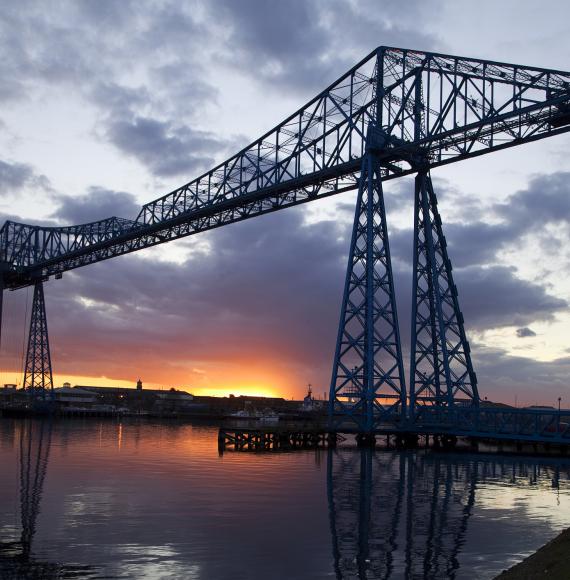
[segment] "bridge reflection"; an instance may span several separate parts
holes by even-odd
[[[21,523],[22,527],[21,538],[22,554],[25,559],[29,558],[31,552],[32,542],[35,534],[41,499],[46,474],[51,443],[52,425],[51,421],[35,421],[31,420],[23,423],[20,433],[20,489]]]
[[[70,565],[46,561],[35,557],[32,552],[33,542],[37,529],[38,517],[40,513],[43,490],[47,472],[52,436],[52,420],[29,419],[21,422],[18,427],[19,454],[20,504],[20,516],[21,530],[19,540],[0,542],[0,579],[31,578],[46,579],[59,578],[94,578],[94,569],[90,566]]]
[[[557,489],[562,469],[564,477],[570,476],[570,464],[550,459],[531,460],[514,457],[462,456],[450,454],[380,451],[365,448],[329,450],[327,472],[329,513],[335,574],[338,580],[358,579],[421,578],[455,578],[460,568],[459,557],[464,546],[469,522],[474,510],[477,486],[488,479],[513,484],[524,480],[531,484],[548,476],[552,486]]]

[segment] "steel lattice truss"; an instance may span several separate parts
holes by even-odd
[[[363,161],[349,259],[333,371],[330,397],[333,420],[349,418],[357,423],[361,430],[371,431],[381,422],[401,415],[405,416],[406,392],[389,245],[381,178],[379,165],[374,155],[367,155]]]
[[[419,404],[442,406],[452,406],[457,399],[476,405],[479,401],[476,378],[471,361],[469,344],[465,333],[463,316],[459,307],[457,288],[453,281],[451,262],[447,253],[446,240],[442,230],[442,222],[437,206],[437,201],[429,174],[422,171],[417,175],[415,187],[415,207],[413,289],[414,302],[412,312],[413,325],[411,351],[410,406],[412,410]]]
[[[176,190],[144,206],[134,221],[113,218],[89,224],[62,228],[51,228],[6,222],[0,232],[0,257],[9,267],[4,282],[10,288],[32,284],[35,274],[51,275],[226,224],[355,188],[366,141],[373,141],[380,152],[383,179],[390,179],[414,172],[419,157],[433,167],[568,131],[570,120],[570,73],[566,72],[387,47],[380,47],[286,120],[228,160]]]
[[[36,282],[34,289],[33,302],[31,316],[23,387],[28,390],[34,396],[45,398],[46,394],[45,389],[53,390],[53,382],[51,361],[43,287],[42,280]]]

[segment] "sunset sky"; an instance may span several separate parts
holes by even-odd
[[[548,11],[531,1],[481,2],[338,0],[147,2],[99,0],[49,3],[26,1],[5,3],[0,18],[0,218],[54,225],[82,223],[114,215],[134,219],[140,205],[189,181],[273,127],[380,44],[559,69],[570,70],[570,5],[563,1],[548,1]],[[45,286],[55,383],[134,385],[139,376],[146,385],[183,388],[198,394],[269,394],[300,398],[310,382],[319,398],[328,390],[355,197],[350,193],[251,220],[71,272]],[[564,135],[432,171],[482,396],[513,404],[554,404],[559,395],[570,408],[570,277],[570,136]],[[413,183],[405,179],[385,186],[400,323],[407,365],[410,329]],[[5,293],[0,376],[1,383],[21,381],[22,358],[31,289]]]

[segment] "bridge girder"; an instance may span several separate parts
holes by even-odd
[[[51,228],[8,221],[0,230],[0,260],[8,270],[4,277],[5,286],[12,289],[33,284],[35,277],[52,275],[223,225],[310,201],[358,187],[359,169],[368,144],[376,148],[384,181],[415,172],[418,163],[427,164],[428,169],[570,131],[570,76],[568,72],[389,47],[379,47],[303,107],[273,129],[226,161],[176,190],[144,205],[134,221],[115,217],[88,224]]]

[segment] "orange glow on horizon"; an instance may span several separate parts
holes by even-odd
[[[283,395],[277,393],[269,387],[259,386],[237,386],[236,388],[230,387],[216,387],[200,388],[192,390],[192,394],[206,396],[227,397],[231,394],[237,397],[242,396],[251,396],[277,398],[280,397],[287,398]]]
[[[64,384],[130,388],[135,389],[138,378],[142,380],[144,389],[168,389],[173,388],[197,395],[226,397],[232,394],[236,396],[245,395],[265,397],[278,397],[300,399],[305,396],[308,382],[316,384],[318,379],[312,369],[296,368],[272,352],[257,352],[255,358],[242,353],[219,357],[216,353],[200,358],[166,359],[157,352],[151,352],[129,358],[126,353],[112,352],[104,359],[67,361],[60,366],[54,360],[54,387],[60,387]],[[24,378],[10,359],[4,372],[0,372],[0,384],[11,383],[21,387]],[[321,393],[325,388],[313,387],[314,392]]]
[[[95,376],[53,374],[53,378],[54,388],[62,387],[64,383],[69,383],[73,386],[77,385],[132,388],[136,388],[136,379],[133,381],[122,379],[115,379],[103,376],[93,377]],[[7,372],[9,373],[2,373],[3,383],[14,384],[21,388],[23,377],[21,373]],[[162,385],[149,383],[144,383],[144,386],[151,388],[161,388]]]
[[[172,387],[196,395],[208,396],[227,397],[231,394],[237,397],[242,396],[277,397],[291,398],[292,395],[286,395],[277,392],[274,388],[261,384],[239,382],[232,386],[230,381],[220,385],[206,386],[190,386],[145,382],[142,376],[143,382],[143,389],[162,389],[167,390]],[[136,380],[115,379],[104,376],[90,376],[55,374],[53,378],[55,388],[61,387],[65,383],[70,383],[72,387],[77,385],[111,387],[136,388]],[[18,373],[9,372],[2,374],[3,383],[14,384],[21,388],[23,377]]]

